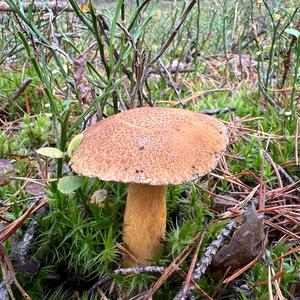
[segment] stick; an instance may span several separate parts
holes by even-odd
[[[276,108],[278,108],[278,107],[275,102],[271,97],[266,91],[262,84],[259,81],[258,85],[259,89],[264,97],[270,105]]]
[[[24,221],[30,214],[37,210],[37,215],[41,216],[45,214],[48,209],[42,206],[46,204],[46,202],[42,200],[43,201],[37,201],[31,205],[27,211],[23,215],[13,222],[13,226],[9,225],[1,231],[0,246],[0,254],[2,251],[2,271],[7,273],[6,279],[3,272],[3,280],[0,284],[0,300],[9,300],[9,294],[13,300],[10,290],[10,286],[13,282],[20,292],[24,299],[31,299],[24,290],[18,282],[15,275],[11,261],[13,260],[17,267],[23,268],[26,264],[26,260],[30,247],[32,241],[36,232],[38,224],[33,218],[28,226],[22,239],[16,246],[12,246],[11,253],[9,256],[7,255],[4,247],[1,242],[9,238]]]
[[[45,11],[49,10],[60,11],[71,12],[73,11],[72,7],[65,2],[51,1],[53,2],[48,2],[47,4],[43,2],[34,2],[33,5],[32,10],[35,11],[41,11],[45,10]],[[0,2],[0,11],[3,12],[14,12],[14,10],[5,2]],[[23,7],[24,12],[27,12],[31,3],[25,3],[24,2]]]
[[[285,171],[285,169],[278,164],[275,163],[269,154],[265,151],[265,154],[268,154],[264,156],[266,157],[266,158],[270,164],[276,166],[277,170],[278,168],[279,173],[281,173],[283,177],[285,177],[286,180],[291,184],[296,184],[295,180]],[[297,188],[298,191],[300,191],[300,188]]]
[[[30,249],[31,243],[33,240],[36,234],[38,227],[38,222],[34,219],[32,219],[29,223],[25,232],[22,238],[14,247],[12,245],[10,256],[13,262],[14,266],[20,269],[21,269],[26,265],[29,251]],[[40,217],[44,216],[47,212],[48,210],[48,206],[42,206],[36,213],[36,217]]]
[[[209,115],[214,115],[222,113],[226,113],[231,112],[236,110],[236,108],[232,107],[222,107],[224,108],[210,109],[206,109],[201,111],[201,113]]]
[[[191,68],[180,69],[174,68],[169,68],[168,71],[170,74],[185,73],[190,73],[195,72],[195,69]],[[150,69],[150,72],[149,70],[148,75],[155,74],[165,73],[165,70],[163,69]]]
[[[181,102],[178,88],[177,84],[175,83],[171,75],[168,70],[163,63],[161,59],[159,59],[159,63],[160,63],[164,71],[167,75],[169,80],[169,84],[174,90],[177,96],[178,100],[184,109],[184,104]]]
[[[141,266],[143,267],[129,268],[120,268],[114,271],[115,274],[119,274],[124,275],[132,274],[149,273],[162,273],[166,270],[165,269],[164,267],[154,266]]]
[[[204,234],[204,229],[201,235],[195,251],[193,256],[192,260],[187,276],[184,284],[182,288],[182,296],[181,294],[178,298],[181,300],[185,300],[187,295],[190,288],[190,281],[191,283],[193,273],[196,263],[200,248],[201,245],[203,240]]]
[[[12,100],[16,100],[25,90],[30,83],[32,82],[32,78],[28,78],[24,80],[21,84],[17,90],[12,96]]]
[[[109,281],[113,280],[112,279],[111,275],[107,274],[106,274],[96,282],[88,291],[88,295],[89,295],[96,289],[100,286],[103,285]]]
[[[180,28],[184,22],[190,12],[195,4],[197,3],[197,0],[192,0],[190,2],[180,18],[179,22],[172,32],[171,34],[162,47],[156,56],[150,61],[148,65],[152,66],[164,53],[169,46],[172,42]]]
[[[1,261],[1,265],[4,277],[4,281],[6,281],[6,287],[10,296],[14,299],[10,292],[10,282],[13,282],[19,291],[24,300],[32,300],[31,298],[22,287],[19,283],[16,277],[11,261],[9,257],[6,252],[5,247],[0,242]]]
[[[199,281],[199,280],[213,260],[213,258],[220,247],[221,247],[225,240],[237,226],[237,222],[233,221],[230,222],[230,223],[225,226],[215,239],[210,245],[200,260],[196,265],[196,267],[193,272],[192,274],[192,278],[195,282]],[[174,300],[180,299],[183,294],[183,287],[182,287],[179,292],[175,295]],[[189,288],[186,293],[186,296],[189,296],[191,293],[191,288]]]
[[[160,58],[171,44],[180,28],[186,19],[188,15],[194,6],[197,2],[197,0],[191,0],[184,11],[178,23],[175,27],[172,32],[159,51],[153,59],[148,63],[145,66],[140,77],[139,83],[139,87],[138,87],[142,92],[142,88],[150,70],[151,70],[153,66]],[[134,107],[136,106],[131,106]]]

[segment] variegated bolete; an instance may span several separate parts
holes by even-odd
[[[129,183],[128,193],[124,219],[123,238],[127,246],[141,264],[149,264],[153,258],[155,253],[161,249],[161,242],[165,235],[166,221],[166,197],[167,185],[176,185],[193,180],[211,171],[216,165],[219,157],[225,150],[228,140],[226,128],[222,123],[215,118],[188,110],[173,108],[155,108],[145,107],[129,110],[107,118],[94,125],[83,132],[84,138],[71,160],[72,169],[79,174],[91,177],[97,177],[103,180]],[[128,257],[123,260],[123,266],[133,266],[136,264]]]

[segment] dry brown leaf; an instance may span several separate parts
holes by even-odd
[[[93,97],[92,92],[92,88],[86,77],[86,70],[87,62],[89,55],[91,51],[94,48],[95,44],[94,42],[92,45],[74,59],[73,64],[73,74],[75,82],[79,90],[80,94],[80,98],[83,102],[84,103],[90,103]]]
[[[249,81],[252,85],[253,87],[257,82],[258,78],[256,70],[256,67],[258,63],[256,60],[252,59],[250,55],[248,54],[243,54],[241,55],[234,55],[229,61],[229,63],[237,79]]]
[[[13,175],[14,171],[15,171],[13,166],[9,160],[5,159],[0,159],[0,186],[3,186],[9,184],[11,180],[10,177]]]
[[[45,190],[45,186],[42,185],[34,182],[28,182],[25,187],[24,189],[26,192],[27,193],[34,196],[45,196],[46,194]]]
[[[214,208],[216,211],[220,211],[228,208],[229,207],[233,207],[237,205],[238,203],[238,201],[234,198],[230,196],[226,195],[216,195],[214,201],[215,203]]]
[[[95,204],[102,208],[105,206],[105,201],[107,197],[108,193],[106,189],[99,189],[94,192],[90,200],[90,203]],[[111,202],[110,205],[111,207]]]
[[[264,233],[264,229],[263,216],[257,213],[253,205],[244,214],[244,223],[237,229],[233,235],[232,239],[218,251],[213,260],[211,266],[209,270],[212,275],[217,278],[220,278],[229,267],[231,272],[233,272],[237,269],[242,267],[248,263],[259,254],[260,250],[261,252],[260,245],[265,236]]]

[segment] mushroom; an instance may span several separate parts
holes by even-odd
[[[140,264],[150,264],[155,254],[162,249],[161,243],[164,237],[166,228],[166,196],[167,186],[181,184],[198,178],[210,172],[216,165],[220,156],[225,150],[228,140],[226,128],[220,121],[215,118],[199,113],[177,108],[156,108],[144,107],[130,110],[109,117],[86,129],[83,133],[83,140],[70,161],[71,167],[76,173],[90,177],[96,177],[103,180],[129,183],[124,219],[123,232],[123,239],[129,249],[137,259]],[[125,257],[122,264],[125,268],[137,265],[130,257]]]

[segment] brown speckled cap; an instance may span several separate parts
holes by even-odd
[[[145,107],[130,110],[117,114],[97,123],[83,132],[83,140],[70,161],[72,169],[79,174],[91,177],[97,177],[103,180],[130,183],[140,183],[154,185],[178,184],[189,181],[208,173],[216,166],[219,157],[225,150],[228,140],[226,128],[218,119],[203,114],[182,109],[172,108],[155,108]]]

